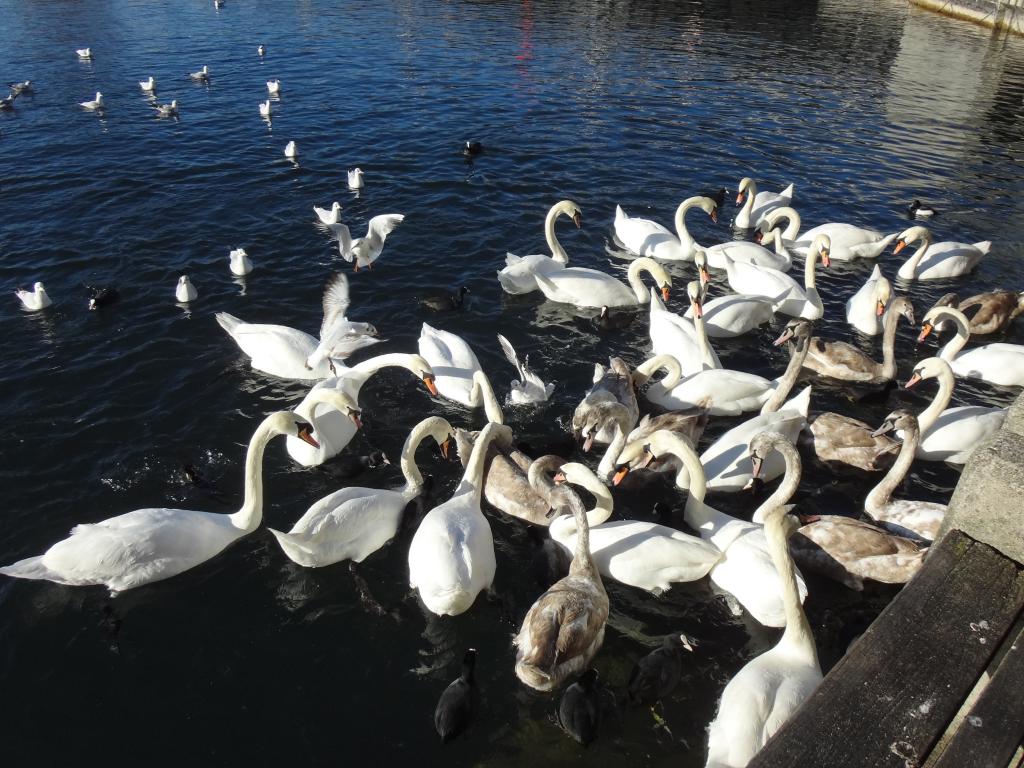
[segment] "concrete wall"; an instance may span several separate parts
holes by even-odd
[[[1024,36],[1024,3],[1020,0],[1004,0],[1000,2],[993,0],[957,0],[953,2],[946,0],[910,0],[915,5],[947,15],[997,29],[1009,31]]]
[[[949,509],[938,538],[942,538],[948,530],[959,529],[971,537],[996,549],[1006,556],[1024,565],[1024,393],[1010,406],[1004,426],[976,449],[966,465],[949,504]]]

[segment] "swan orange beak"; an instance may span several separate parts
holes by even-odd
[[[697,275],[700,279],[701,288],[711,282],[711,273],[709,272],[707,267],[697,267]]]
[[[893,253],[896,254],[900,253],[907,245],[906,241],[902,240],[897,240]]]
[[[917,384],[923,380],[919,373],[915,372],[914,373],[911,378],[906,382],[905,387],[907,389],[913,388]]]
[[[699,319],[703,317],[703,313],[702,306],[700,299],[696,299],[691,302],[693,309],[695,319]]]
[[[362,429],[361,413],[359,411],[350,409],[348,412],[349,417],[351,418],[357,430]]]
[[[449,435],[439,446],[442,456],[446,461],[449,457],[450,450],[451,444],[451,439]]]
[[[315,448],[319,448],[320,446],[317,440],[312,435],[312,425],[308,424],[303,424],[299,426],[297,436],[305,442]]]
[[[917,338],[917,343],[921,343],[929,336],[932,331],[934,326],[930,322],[926,322],[922,324],[922,328]]]
[[[783,332],[773,343],[773,346],[780,346],[785,343],[792,338],[793,338],[794,334],[791,329],[787,328]]]
[[[717,223],[718,219],[717,212],[717,208],[713,208],[709,215],[713,222]]]
[[[613,476],[612,480],[613,486],[618,486],[627,475],[630,471],[628,466],[623,466],[618,468]]]
[[[560,471],[553,476],[553,481],[556,485],[560,485],[566,483],[567,479],[563,472]]]
[[[425,375],[423,378],[423,382],[431,395],[436,396],[439,394],[433,376],[429,375]]]
[[[585,439],[582,448],[583,452],[586,453],[590,451],[592,447],[594,440],[594,435],[592,431]]]
[[[885,303],[880,300],[876,301],[876,316],[879,317],[883,316],[885,311]]]
[[[753,479],[759,479],[763,466],[763,459],[756,456],[751,456],[752,471],[752,475]]]
[[[764,238],[765,233],[758,229],[754,234],[754,239],[756,243],[761,244]]]
[[[670,295],[670,287],[666,284],[661,287],[661,291],[662,297],[665,302],[669,301]]]
[[[578,229],[580,229],[582,224],[582,217],[580,211],[574,212],[572,217],[573,221]]]
[[[738,192],[738,193],[735,200],[735,204],[738,205],[742,205],[744,198],[744,193],[742,192]]]
[[[831,262],[830,257],[830,253],[827,248],[823,248],[820,253],[822,264],[826,268],[830,267]]]

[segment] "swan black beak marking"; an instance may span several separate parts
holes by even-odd
[[[439,447],[443,458],[447,460],[449,457],[451,441],[450,435],[441,443]]]
[[[893,430],[895,426],[892,422],[887,420],[877,429],[871,432],[871,437],[875,438],[887,433]]]
[[[920,333],[917,338],[917,343],[922,343],[933,330],[933,326],[930,322],[925,322],[922,326]]]
[[[907,389],[911,389],[922,380],[921,375],[915,371],[911,378],[906,382],[905,387]]]
[[[306,423],[298,425],[298,429],[297,436],[305,442],[315,448],[319,448],[320,446],[317,440],[312,435],[312,425]]]
[[[361,414],[358,410],[350,409],[348,411],[349,416],[355,424],[357,430],[362,429],[363,425],[361,419]]]
[[[661,286],[662,297],[665,302],[669,301],[670,295],[670,288],[668,284]]]
[[[580,211],[574,212],[572,217],[575,224],[578,229],[580,229],[582,224],[582,217]]]

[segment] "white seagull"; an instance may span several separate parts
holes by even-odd
[[[52,302],[46,291],[42,282],[36,282],[33,287],[32,291],[25,290],[20,288],[16,290],[16,295],[26,309],[35,311],[51,306]]]
[[[512,404],[527,404],[545,402],[550,398],[554,388],[554,384],[545,384],[539,376],[528,368],[528,356],[520,362],[515,350],[509,341],[502,335],[498,333],[497,337],[504,353],[509,362],[518,370],[521,379],[512,381],[509,399]]]

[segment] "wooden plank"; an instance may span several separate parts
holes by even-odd
[[[961,768],[966,765],[975,768],[1006,768],[1024,737],[1024,627],[1016,635],[998,666],[995,673],[947,747],[935,762],[932,768]]]
[[[1024,603],[1024,575],[1015,562],[956,530],[936,545],[921,570],[826,677],[816,692],[750,763],[750,767],[849,768],[913,768],[923,762],[1000,645]]]

